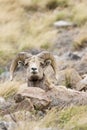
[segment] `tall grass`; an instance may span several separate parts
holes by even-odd
[[[86,23],[87,19],[87,12],[86,14],[87,10],[87,7],[86,9],[87,3],[87,2],[83,3],[80,3],[75,5],[72,10],[72,15],[73,13],[72,17],[73,21],[79,25],[80,26],[84,25]]]
[[[17,92],[20,85],[20,83],[7,81],[7,82],[0,84],[0,96],[5,98],[6,99],[10,98],[11,97]]]
[[[56,28],[53,28],[53,23],[57,20],[67,20],[72,21],[78,24],[78,26],[83,26],[84,23],[85,25],[87,18],[87,13],[86,15],[87,10],[86,8],[87,2],[84,0],[80,2],[79,1],[65,0],[17,0],[0,0],[0,52],[2,52],[2,54],[0,57],[0,63],[2,64],[6,64],[14,54],[15,53],[20,51],[23,50],[35,48],[44,48],[49,49],[55,42],[55,37],[57,37],[57,30],[54,29]],[[7,55],[7,59],[6,57]]]

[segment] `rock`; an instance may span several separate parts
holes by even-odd
[[[5,109],[9,107],[10,105],[10,103],[6,101],[3,97],[0,97],[0,109]]]
[[[0,121],[0,130],[11,130],[15,128],[15,123],[12,122]]]
[[[16,103],[18,103],[19,105],[19,102],[22,109],[24,105],[25,107],[26,105],[25,109],[30,107],[31,110],[35,109],[34,108],[38,109],[42,109],[41,110],[48,106],[50,102],[50,101],[46,94],[45,95],[45,91],[39,88],[35,87],[31,87],[27,88],[17,93],[14,98]]]
[[[81,60],[75,63],[73,67],[78,71],[80,75],[85,75],[83,74],[87,73],[87,54],[83,56]]]
[[[58,74],[57,81],[58,85],[63,85],[69,88],[76,89],[76,87],[77,83],[81,80],[81,76],[79,74],[76,70],[71,68],[72,69],[66,69],[58,72]]]
[[[67,57],[68,57],[69,60],[80,60],[81,58],[78,54],[74,52],[73,54],[73,52],[69,52]]]
[[[3,82],[9,79],[10,74],[7,70],[6,72],[3,72],[0,76],[0,81],[4,81]]]
[[[12,112],[16,112],[20,110],[21,112],[21,110],[32,111],[34,110],[34,107],[30,99],[26,97],[25,99],[20,101],[21,102],[17,102],[16,100],[18,100],[17,97],[15,98],[16,103],[14,107],[14,111]],[[17,96],[18,96],[18,95],[17,94]],[[22,97],[22,96],[21,95],[21,97]]]
[[[2,97],[0,97],[0,105],[7,103],[6,102],[6,100]]]
[[[33,115],[34,114],[29,111],[24,110],[22,111],[19,110],[16,112],[10,114],[12,115],[8,114],[3,116],[3,120],[7,121],[5,122],[9,122],[13,121],[12,117],[13,119],[14,117],[14,122],[16,123],[20,121],[25,121],[26,118],[26,121],[31,121],[35,119],[35,116]]]
[[[19,107],[21,103],[22,104],[21,108],[24,107],[24,109],[28,109],[31,105],[32,107],[32,108],[36,110],[40,110],[43,111],[44,109],[51,108],[55,106],[59,106],[57,107],[61,108],[73,105],[87,105],[87,93],[85,92],[80,92],[75,90],[69,89],[65,88],[67,87],[61,86],[56,86],[52,85],[52,87],[51,85],[52,89],[46,92],[39,88],[31,87],[28,88],[21,93],[17,93],[20,94],[21,97],[24,96],[24,100],[18,103]],[[26,101],[29,101],[26,106],[25,105]]]
[[[78,82],[76,86],[76,90],[83,91],[87,91],[87,75],[85,78]]]
[[[69,30],[64,30],[60,32],[58,32],[58,35],[55,41],[55,43],[53,47],[52,46],[52,51],[55,51],[58,56],[61,56],[65,54],[66,53],[71,51],[71,53],[73,48],[72,44],[73,46],[73,41],[76,35],[77,35],[79,31],[80,30],[76,29],[71,30],[73,29]]]
[[[72,27],[76,25],[74,24],[73,23],[61,20],[62,21],[58,21],[54,23],[54,26],[58,28],[63,27]]]
[[[0,124],[0,130],[8,130],[8,126],[7,122],[3,121],[1,121]]]
[[[75,90],[69,89],[65,88],[67,87],[61,86],[56,86],[58,87],[54,86],[52,87],[54,88],[47,92],[46,93],[50,99],[51,101],[49,105],[50,109],[51,108],[55,106],[58,106],[58,108],[62,108],[70,106],[72,106],[77,105],[75,106],[82,105],[87,105],[87,93],[85,92],[80,92]]]

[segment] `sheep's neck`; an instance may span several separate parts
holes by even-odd
[[[28,87],[38,87],[43,89],[46,90],[48,89],[48,85],[47,87],[45,79],[41,79],[43,80],[30,81],[28,81]]]

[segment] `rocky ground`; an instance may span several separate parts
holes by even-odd
[[[86,4],[87,4],[85,0],[73,2],[72,0],[68,1],[69,0],[55,0],[55,2],[47,0],[43,2],[38,0],[40,2],[32,2],[27,0],[17,1],[11,0],[11,3],[9,0],[5,1],[0,0],[0,28],[1,26],[0,35],[1,33],[0,40],[0,100],[0,130],[61,130],[87,130],[87,30],[87,26],[86,22],[87,18],[86,9]],[[57,82],[54,77],[54,73],[51,74],[49,67],[47,70],[47,74],[50,74],[50,75],[50,79],[52,82],[51,86],[51,90],[47,92],[39,88],[27,88],[26,81],[26,70],[22,64],[19,65],[15,73],[14,80],[12,81],[9,80],[10,76],[9,69],[13,58],[17,53],[21,51],[25,51],[26,50],[33,54],[36,54],[44,50],[50,51],[55,57],[57,64],[58,69],[57,72]],[[4,11],[1,10],[5,7]],[[70,20],[72,22],[66,22]]]
[[[0,99],[0,113],[1,117],[0,126],[1,130],[3,129],[10,130],[14,129],[19,130],[25,129],[25,125],[26,126],[26,130],[28,129],[41,130],[45,129],[48,130],[57,130],[55,129],[64,130],[79,129],[86,130],[87,126],[87,116],[86,118],[87,108],[86,106],[87,102],[87,93],[86,95],[87,87],[87,53],[86,55],[87,50],[86,46],[77,50],[73,49],[72,44],[71,44],[74,40],[75,37],[78,32],[77,28],[70,29],[66,29],[62,28],[58,33],[58,39],[57,37],[56,42],[54,45],[49,51],[51,51],[55,56],[58,65],[57,82],[53,82],[57,86],[55,94],[55,87],[53,84],[54,91],[45,93],[43,90],[39,90],[39,88],[28,88],[28,90],[25,89],[27,89],[27,85],[23,85],[21,84],[26,83],[26,72],[23,66],[19,66],[15,74],[15,78],[14,81],[9,81],[9,72],[8,70],[4,72],[0,75],[0,79],[2,91]],[[22,85],[23,92],[22,98],[18,97],[14,95],[18,93],[20,86],[21,85]],[[38,50],[33,50],[31,52],[34,54],[41,52]],[[28,97],[24,99],[21,99],[25,96],[25,97]],[[17,101],[20,103],[15,103],[15,100]],[[52,100],[50,105],[50,99]],[[73,89],[71,90],[67,91],[70,89]],[[53,95],[53,99],[51,99],[52,97]],[[79,117],[80,115],[80,119],[78,119]],[[69,88],[65,89],[66,88],[64,87]],[[48,72],[49,74],[49,69]],[[3,84],[3,89],[2,87]],[[7,84],[7,89],[6,87]],[[84,91],[86,92],[81,92]],[[72,106],[75,105],[74,107]],[[65,108],[68,107],[67,109]],[[75,116],[76,113],[76,118]]]

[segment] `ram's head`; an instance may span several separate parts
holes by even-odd
[[[24,65],[25,67],[26,65],[27,71],[27,79],[31,81],[39,80],[43,79],[44,75],[44,71],[47,65],[48,67],[49,63],[52,67],[56,75],[56,64],[54,56],[49,52],[43,51],[45,52],[42,52],[36,55],[33,55],[27,52],[21,52],[16,56],[11,65],[10,70],[10,81],[11,79],[12,81],[14,72],[16,69],[19,61],[23,63]]]

